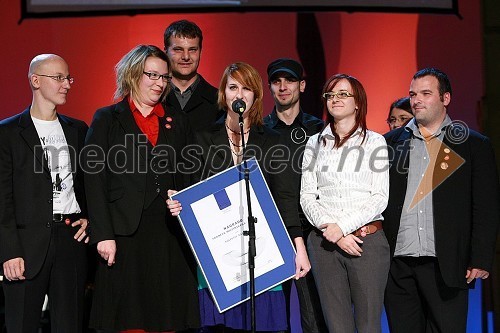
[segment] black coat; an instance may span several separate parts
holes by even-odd
[[[191,184],[191,178],[189,174],[175,170],[182,161],[180,151],[194,140],[191,129],[184,114],[169,110],[165,113],[165,117],[161,118],[157,145],[153,148],[135,122],[126,97],[119,103],[97,110],[94,117],[86,139],[85,157],[86,165],[85,186],[87,191],[90,219],[92,223],[91,243],[112,239],[117,235],[125,236],[133,234],[139,225],[142,212],[157,194],[167,200],[167,189],[181,190]],[[172,117],[171,129],[166,129],[166,117]],[[106,164],[102,163],[105,158]]]
[[[111,268],[101,259],[98,265],[90,324],[93,328],[117,331],[134,328],[142,328],[148,331],[181,330],[199,326],[199,312],[196,280],[195,261],[180,225],[168,212],[166,202],[168,189],[182,189],[191,184],[191,174],[178,169],[184,161],[181,151],[194,139],[185,115],[167,110],[164,116],[159,118],[159,131],[156,145],[152,145],[136,123],[127,98],[116,104],[96,111],[86,139],[85,155],[88,166],[85,176],[85,184],[88,201],[89,214],[92,227],[91,242],[96,243],[105,240],[117,240],[116,263]],[[137,309],[130,309],[131,304],[137,304]],[[167,125],[166,117],[173,118]],[[99,156],[93,156],[93,152],[97,152]]]
[[[30,114],[30,107],[21,113],[0,122],[0,251],[0,262],[21,256],[25,263],[25,272],[24,276],[28,279],[32,278],[40,271],[45,259],[51,237],[51,230],[50,226],[53,216],[53,186],[50,172],[43,154],[43,149],[35,149],[41,146],[40,140]],[[86,205],[82,171],[78,160],[88,127],[83,121],[57,114],[63,130],[70,152],[74,189],[77,201],[83,214],[86,215]]]
[[[188,117],[191,126],[194,132],[202,130],[206,130],[212,125],[224,114],[217,106],[217,96],[218,90],[207,82],[200,74],[200,80],[196,88],[193,92],[189,100],[183,109],[182,109],[173,89],[170,92],[167,96],[164,103],[166,109],[175,112],[184,112]]]
[[[491,272],[494,256],[498,227],[500,220],[499,182],[493,150],[488,138],[470,129],[466,138],[458,142],[448,135],[454,131],[448,128],[437,158],[433,178],[433,205],[436,254],[442,276],[446,284],[450,287],[467,288],[465,275],[468,267],[484,269]],[[389,147],[390,169],[390,187],[389,202],[384,215],[384,231],[388,239],[392,254],[394,253],[407,186],[411,134],[403,127],[390,132],[385,135]],[[446,162],[448,166],[443,168],[441,163],[445,161],[446,154],[450,157]],[[450,175],[446,174],[457,167],[456,171]]]

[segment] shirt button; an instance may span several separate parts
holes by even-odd
[[[422,231],[424,229],[421,227],[419,227],[419,230]]]
[[[47,228],[50,228],[51,226],[50,222],[49,221],[46,225]]]
[[[422,209],[421,211],[420,209],[419,213],[423,213]]]
[[[156,191],[158,193],[160,193],[160,188],[157,188]]]

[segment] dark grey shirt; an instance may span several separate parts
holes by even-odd
[[[200,81],[200,77],[198,74],[197,77],[195,81],[183,92],[182,93],[178,87],[176,87],[172,82],[172,87],[176,97],[179,102],[182,109],[185,107],[197,86]]]
[[[399,228],[395,250],[395,256],[409,256],[413,257],[428,256],[436,256],[435,246],[434,225],[432,194],[432,186],[433,171],[438,153],[445,135],[445,127],[452,123],[448,115],[447,115],[437,132],[432,135],[431,139],[425,140],[420,131],[414,119],[406,125],[405,129],[413,134],[410,144],[409,167],[407,189]]]

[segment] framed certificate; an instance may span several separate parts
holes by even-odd
[[[248,214],[243,163],[224,171],[173,195],[172,199],[178,200],[182,205],[182,211],[178,217],[195,256],[208,285],[218,310],[222,312],[250,298],[250,291],[248,261],[248,243],[249,237],[244,235],[244,231],[248,231]],[[256,159],[249,159],[247,163],[250,173],[250,193],[253,215],[257,220],[256,225],[255,290],[257,295],[293,277],[295,273],[295,250]]]

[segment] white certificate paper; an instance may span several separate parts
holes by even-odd
[[[241,180],[223,189],[224,195],[228,201],[221,207],[213,193],[191,204],[191,208],[199,224],[201,230],[213,257],[227,291],[233,290],[249,281],[248,268],[248,236],[244,236],[242,232],[248,230],[248,216],[245,191],[245,181]],[[261,276],[284,264],[284,261],[261,207],[258,201],[253,188],[250,183],[250,192],[253,216],[257,218],[257,223],[255,224],[256,240],[255,277]]]

